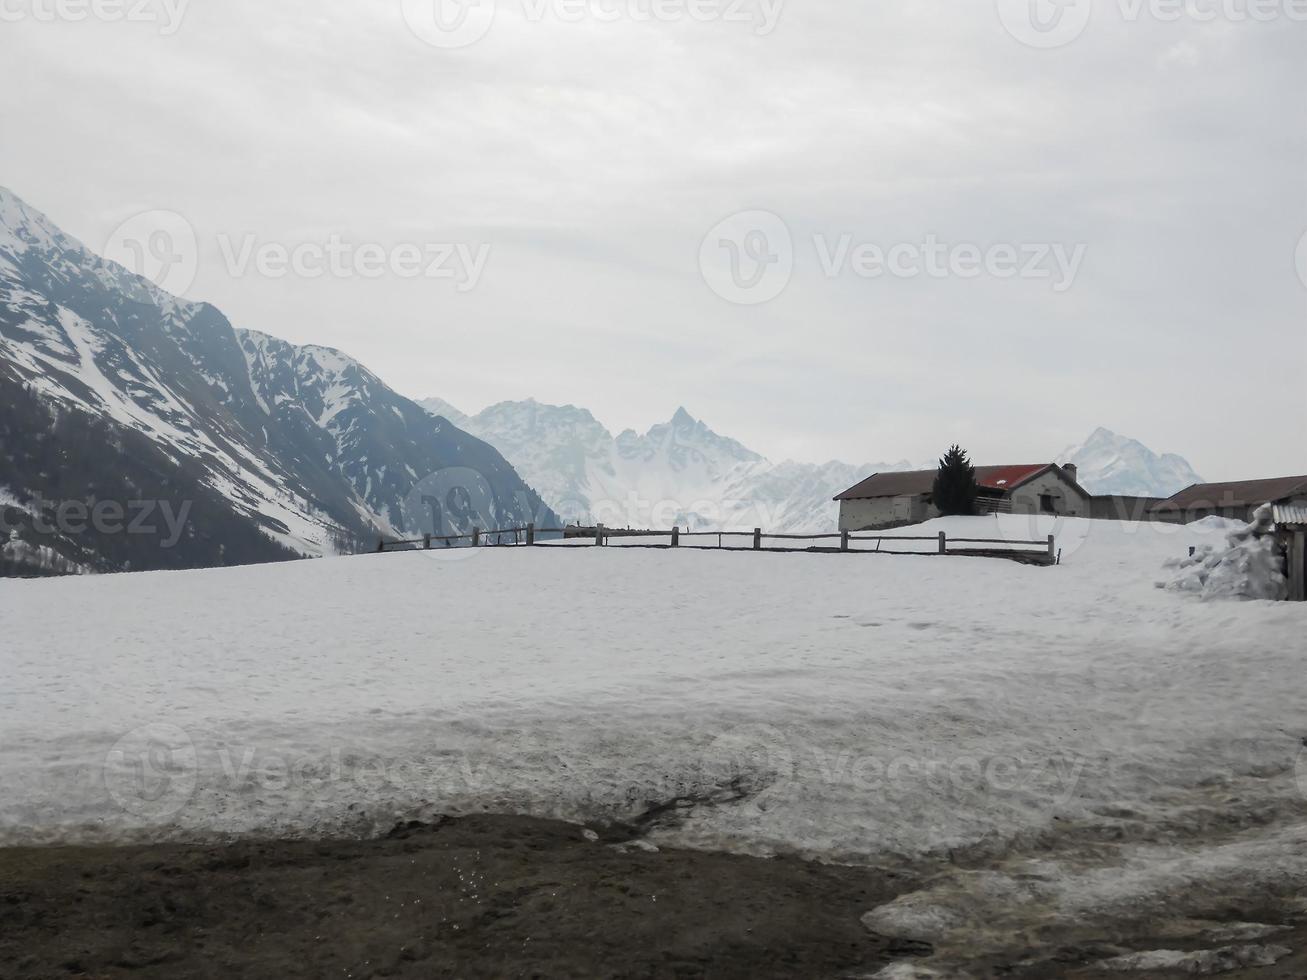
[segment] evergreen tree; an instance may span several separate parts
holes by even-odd
[[[945,516],[960,515],[975,515],[978,489],[974,468],[968,458],[967,453],[955,444],[940,461],[933,487],[933,501],[936,508]]]

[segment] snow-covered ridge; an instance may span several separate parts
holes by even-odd
[[[257,544],[240,549],[247,560],[331,554],[359,539],[407,532],[404,502],[419,480],[454,466],[474,471],[489,489],[495,515],[515,525],[536,518],[537,499],[497,452],[453,426],[442,426],[346,354],[327,347],[293,345],[253,331],[237,330],[214,307],[178,298],[85,248],[12,193],[0,190],[0,389],[17,386],[8,401],[28,404],[22,457],[36,461],[31,472],[5,475],[17,487],[44,492],[40,461],[50,454],[42,442],[60,414],[71,412],[149,440],[132,442],[133,463],[176,497],[206,497],[194,513],[224,526],[222,535],[211,526],[196,529],[197,561],[221,560],[231,539],[231,513],[279,547],[262,552]],[[97,473],[86,473],[83,492],[99,498],[128,467],[110,462],[115,451],[128,452],[122,439],[109,438]],[[125,484],[121,493],[128,500],[135,490]]]
[[[572,405],[554,406],[531,400],[495,404],[471,418],[440,398],[420,403],[431,413],[451,419],[500,450],[555,509],[568,520],[617,526],[749,529],[759,526],[782,533],[829,533],[838,524],[834,495],[873,472],[913,468],[909,463],[851,465],[833,461],[825,464],[774,463],[729,437],[722,436],[680,407],[669,420],[641,434],[629,429],[614,437],[589,411]]]
[[[42,213],[29,206],[8,188],[0,185],[0,251],[18,254],[33,248],[49,251],[57,249],[67,251],[77,250],[86,251],[82,245],[64,233]]]
[[[19,377],[48,404],[97,416],[147,436],[174,466],[201,461],[203,483],[256,523],[272,539],[306,556],[332,553],[332,542],[344,530],[321,511],[274,456],[253,446],[234,419],[213,410],[212,399],[231,398],[231,384],[216,365],[207,373],[202,369],[215,337],[191,338],[193,326],[203,307],[164,293],[151,283],[92,253],[10,192],[0,192],[0,279],[0,357],[18,370]],[[192,371],[184,372],[160,358],[181,353]],[[214,331],[231,328],[223,322],[207,324]],[[142,332],[150,321],[157,333]]]
[[[121,293],[124,297],[156,307],[169,318],[168,328],[184,328],[186,322],[203,306],[162,290],[151,281],[98,254],[60,228],[46,215],[30,205],[7,188],[0,186],[0,269],[18,273],[23,266],[29,274],[43,268],[59,279],[67,282],[84,277],[96,280],[105,288]]]

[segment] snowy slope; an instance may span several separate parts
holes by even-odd
[[[757,851],[787,848],[833,860],[888,862],[940,858],[942,874],[880,916],[899,930],[964,928],[975,943],[997,930],[1012,935],[1019,910],[1034,919],[1139,915],[1161,896],[1227,899],[1307,887],[1307,805],[1294,777],[1307,722],[1301,651],[1307,607],[1289,603],[1205,603],[1153,587],[1163,560],[1222,532],[1219,527],[1000,517],[932,521],[922,533],[1021,538],[1057,533],[1065,564],[1044,569],[984,559],[566,549],[397,554],[238,569],[3,584],[9,597],[0,672],[13,692],[0,719],[0,834],[15,842],[248,832],[370,832],[404,818],[482,808],[575,818],[628,817],[676,796],[711,798],[659,832],[664,841]],[[976,854],[1003,861],[1003,873],[963,871]]]
[[[1093,494],[1114,494],[1166,498],[1191,485],[1204,482],[1184,458],[1174,454],[1158,455],[1138,441],[1099,427],[1082,444],[1066,448],[1056,461],[1076,464],[1079,469],[1079,483]]]
[[[54,547],[81,569],[137,568],[330,554],[355,539],[404,530],[413,522],[407,501],[419,481],[456,466],[473,471],[493,492],[496,514],[505,520],[530,519],[540,503],[496,451],[450,425],[442,425],[342,353],[316,347],[299,348],[260,334],[235,330],[214,307],[172,296],[83,247],[10,192],[0,188],[0,387],[7,454],[0,464],[0,481],[27,506],[34,499],[137,499],[146,483],[171,500],[193,504],[186,538],[171,556],[138,547],[129,559],[106,555],[121,542],[102,542],[86,551],[91,536],[38,535],[30,521],[19,530],[24,554],[36,547]],[[89,445],[95,460],[69,454],[73,444]],[[62,456],[56,476],[46,461]],[[250,540],[238,524],[267,541]]]
[[[799,533],[829,531],[838,523],[834,495],[874,472],[914,468],[910,464],[772,463],[734,440],[718,434],[681,408],[669,421],[640,434],[628,429],[615,437],[584,408],[541,404],[533,400],[499,403],[470,418],[440,399],[428,399],[420,404],[435,415],[450,419],[498,448],[555,509],[570,520],[614,526],[748,529],[761,526],[773,531]]]

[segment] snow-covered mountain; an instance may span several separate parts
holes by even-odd
[[[837,527],[838,507],[831,498],[873,473],[934,468],[935,463],[828,463],[772,462],[731,439],[718,434],[680,408],[669,422],[641,434],[628,430],[615,437],[584,408],[543,404],[533,400],[500,403],[470,417],[440,398],[419,402],[427,410],[462,427],[499,449],[552,507],[570,521],[639,527],[744,530],[760,527],[779,533],[828,533]],[[1077,463],[1081,482],[1090,492],[1165,496],[1200,479],[1178,455],[1158,456],[1136,441],[1099,429],[1083,445],[1069,449],[1056,461]]]
[[[313,346],[297,347],[256,332],[235,329],[215,307],[174,297],[114,263],[95,255],[13,194],[0,187],[0,517],[0,573],[32,566],[59,571],[198,566],[332,553],[379,534],[420,534],[439,517],[444,528],[553,518],[497,451],[392,391],[365,367],[338,351]],[[110,520],[66,519],[69,504],[127,506],[144,499],[186,515],[171,541]]]
[[[747,530],[759,526],[780,533],[829,533],[838,525],[834,495],[874,472],[915,468],[911,464],[773,463],[734,440],[718,434],[680,408],[669,421],[640,434],[628,429],[615,437],[588,411],[579,407],[546,405],[533,400],[499,403],[470,418],[441,399],[429,399],[420,403],[434,414],[457,423],[499,449],[560,515],[583,524],[598,522],[614,527],[670,527]]]
[[[1094,494],[1116,494],[1167,498],[1188,486],[1203,481],[1186,459],[1174,454],[1158,455],[1138,441],[1099,427],[1080,445],[1067,448],[1057,459],[1058,463],[1072,463],[1078,466],[1080,484]]]

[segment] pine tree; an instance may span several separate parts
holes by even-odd
[[[968,458],[967,453],[955,444],[940,461],[933,487],[933,501],[936,508],[945,516],[960,515],[969,516],[975,514],[978,489],[974,468]]]

